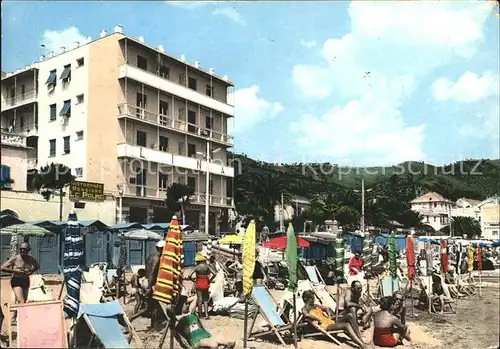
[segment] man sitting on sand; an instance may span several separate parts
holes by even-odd
[[[393,302],[391,310],[392,315],[393,315],[399,318],[404,325],[405,321],[406,309],[404,301],[405,301],[403,293],[400,291],[396,291],[393,295]]]
[[[12,274],[11,283],[12,288],[18,303],[25,303],[27,299],[30,286],[30,280],[29,276],[39,270],[39,265],[35,258],[29,254],[30,250],[30,245],[26,242],[22,242],[19,247],[19,254],[8,259],[1,267],[1,271]]]
[[[360,303],[361,298],[362,294],[362,284],[358,281],[353,281],[350,288],[345,290],[345,292],[340,296],[339,311],[343,314],[350,313],[356,320],[358,317],[358,311],[361,311],[360,315],[362,316],[361,323],[365,329],[369,327],[370,319],[374,311],[370,308],[365,309]]]
[[[381,310],[374,314],[374,325],[373,344],[380,347],[394,347],[402,343],[404,339],[411,342],[410,332],[407,326],[402,323],[400,319],[391,313],[392,303],[392,297],[383,297],[380,301],[380,306]]]
[[[331,309],[315,304],[315,293],[311,290],[305,290],[302,296],[304,302],[304,306],[302,309],[302,314],[308,319],[317,323],[321,328],[327,332],[341,330],[357,345],[362,349],[365,349],[365,344],[362,340],[358,329],[356,332],[357,325],[356,320],[349,312],[336,320],[334,320],[335,316],[333,311]]]

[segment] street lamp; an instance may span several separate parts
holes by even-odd
[[[205,233],[209,235],[209,196],[210,190],[209,192],[210,180],[210,163],[212,159],[211,160],[210,153],[210,143],[211,142],[207,141],[206,152],[207,153],[197,152],[198,155],[203,156],[205,157],[206,161],[206,182],[205,205]],[[214,150],[211,152],[214,153],[221,151],[221,148],[218,148]]]
[[[361,227],[360,227],[363,234],[365,233],[365,191],[367,192],[371,192],[373,190],[372,188],[368,189],[365,190],[364,180],[364,179],[361,180],[362,184],[361,195],[362,206],[362,210],[361,223],[360,222]],[[354,190],[354,192],[361,192],[358,190]]]

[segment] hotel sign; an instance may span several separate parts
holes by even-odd
[[[100,201],[105,201],[104,192],[104,185],[101,183],[96,183],[80,181],[75,181],[70,184],[69,193],[69,198],[77,200]]]

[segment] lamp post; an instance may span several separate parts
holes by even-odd
[[[210,141],[207,141],[206,149],[206,153],[197,152],[197,154],[205,157],[206,163],[206,174],[205,207],[205,232],[208,236],[209,232],[209,212],[210,182],[210,163],[212,159],[211,160],[210,153]],[[221,148],[216,149],[211,152],[215,153],[221,150]]]
[[[365,191],[368,192],[372,191],[373,190],[372,188],[368,189],[365,190],[365,186],[364,179],[362,179],[361,182],[362,187],[361,190],[361,204],[362,212],[360,225],[360,229],[362,233],[365,233]],[[354,192],[359,192],[359,190],[354,190]]]

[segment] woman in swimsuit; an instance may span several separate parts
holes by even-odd
[[[391,310],[393,302],[392,297],[383,297],[380,301],[380,306],[381,310],[374,315],[374,327],[373,341],[374,345],[381,347],[394,347],[402,343],[403,339],[411,341],[409,328],[403,324],[399,318],[391,314]]]
[[[189,277],[189,279],[193,279],[194,274],[195,276],[195,286],[197,298],[198,312],[199,316],[202,317],[202,309],[204,305],[205,319],[208,319],[208,304],[210,297],[209,289],[210,287],[211,279],[215,276],[211,270],[206,263],[207,259],[203,255],[199,254],[195,257],[195,261],[197,264],[193,271]]]
[[[354,318],[350,313],[341,317],[334,321],[335,316],[332,310],[315,304],[315,293],[311,290],[305,290],[302,296],[305,305],[302,309],[303,316],[311,321],[318,323],[321,328],[328,332],[342,330],[359,348],[364,349],[365,345],[362,340],[357,334],[354,329],[354,324],[356,320]]]

